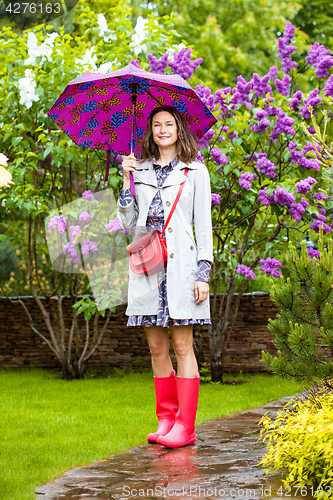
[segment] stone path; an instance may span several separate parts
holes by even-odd
[[[230,416],[219,418],[199,424],[196,428],[197,438],[195,445],[174,449],[166,448],[156,444],[145,444],[93,464],[68,471],[61,477],[36,489],[36,500],[70,500],[83,499],[87,500],[164,499],[204,499],[208,498],[225,500],[246,498],[248,500],[292,498],[296,500],[313,498],[310,487],[297,490],[295,486],[289,489],[280,482],[281,474],[265,476],[265,470],[257,465],[266,451],[266,442],[258,442],[261,426],[257,425],[263,414],[267,412],[272,419],[293,396],[289,396],[254,409],[243,411]],[[294,397],[301,400],[305,393],[300,393]]]

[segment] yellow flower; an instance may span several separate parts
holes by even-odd
[[[7,165],[8,158],[4,155],[5,154],[0,153],[0,165],[1,165],[6,167]]]
[[[0,166],[0,189],[3,187],[8,187],[10,183],[13,183],[11,174],[2,166]]]

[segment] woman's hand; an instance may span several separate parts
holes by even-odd
[[[122,165],[123,171],[124,180],[123,181],[123,188],[121,189],[125,190],[130,188],[130,173],[131,171],[135,171],[136,167],[136,160],[134,154],[132,153],[123,159]]]
[[[207,299],[209,292],[209,283],[201,281],[197,281],[196,280],[194,289],[195,291],[196,304],[199,304]]]

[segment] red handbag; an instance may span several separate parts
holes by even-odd
[[[150,275],[155,274],[164,269],[167,265],[167,248],[165,239],[163,236],[164,231],[170,220],[185,184],[185,180],[181,185],[176,198],[163,229],[161,231],[156,229],[145,235],[129,245],[125,248],[130,252],[130,267],[133,273],[147,276]],[[185,176],[187,176],[189,168],[185,168]]]

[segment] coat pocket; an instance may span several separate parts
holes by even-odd
[[[195,250],[196,250],[196,244],[194,238],[193,233],[185,229],[185,232],[188,236],[191,241],[192,245],[193,245]]]

